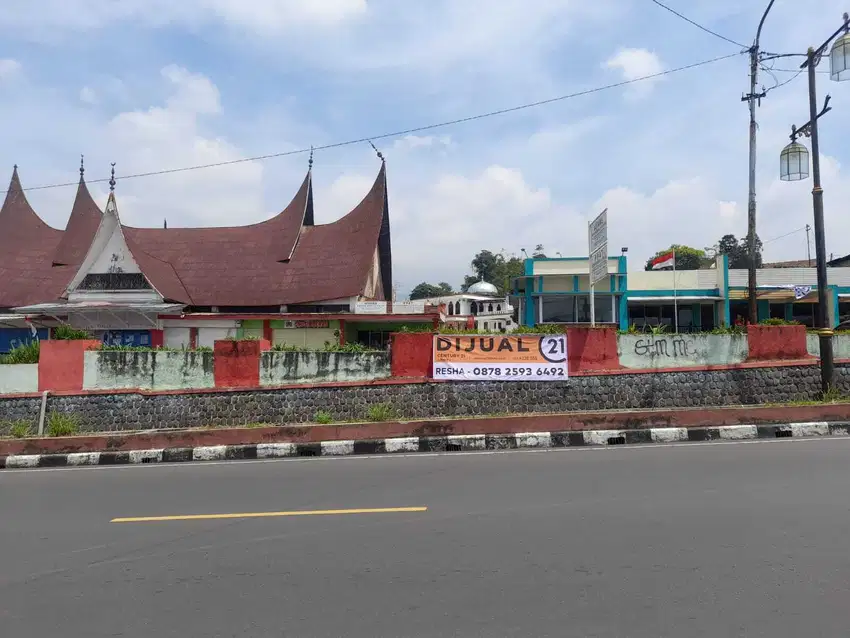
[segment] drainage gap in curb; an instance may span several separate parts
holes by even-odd
[[[446,451],[449,452],[458,452],[462,451],[462,446],[459,444],[451,443],[447,443],[446,446]]]
[[[610,437],[606,440],[608,445],[625,445],[626,441],[625,437],[621,436],[616,437]]]
[[[141,459],[142,464],[146,463],[150,463],[154,460],[153,459],[149,457],[145,457]]]
[[[792,436],[792,431],[790,430],[781,430],[777,429],[775,432],[775,437],[778,438],[791,438]]]

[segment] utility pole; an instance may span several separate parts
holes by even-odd
[[[757,307],[756,248],[756,137],[757,133],[756,106],[765,93],[755,93],[758,79],[760,34],[767,16],[776,0],[770,0],[758,26],[756,37],[750,51],[750,93],[741,99],[749,103],[750,120],[749,131],[749,182],[747,243],[748,247],[748,294],[749,320],[752,325],[758,322]]]
[[[807,253],[808,267],[811,267],[811,253],[810,234],[811,226],[807,223],[805,227],[807,239]]]

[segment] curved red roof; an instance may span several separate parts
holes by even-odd
[[[270,306],[300,304],[359,295],[363,292],[372,265],[385,212],[386,194],[385,170],[383,166],[373,186],[357,207],[344,217],[328,225],[303,226],[312,196],[311,176],[309,172],[291,203],[277,216],[264,222],[248,226],[219,228],[124,228],[125,235],[137,249],[162,262],[169,263],[195,306]],[[151,284],[165,295],[153,276]],[[147,276],[148,270],[139,264]]]
[[[50,227],[38,217],[29,204],[22,188],[16,167],[13,173],[0,213],[0,308],[9,308],[58,299],[74,273],[72,269],[52,267],[52,256],[62,237],[62,231]]]
[[[269,220],[248,226],[205,228],[122,228],[127,245],[145,276],[166,300],[197,306],[269,306],[305,304],[363,294],[377,251],[382,273],[381,287],[384,295],[390,290],[391,269],[385,168],[383,164],[374,184],[362,201],[347,215],[333,223],[313,226],[311,172],[305,178],[294,198],[282,212]],[[103,216],[81,178],[66,232],[50,228],[37,216],[27,202],[15,171],[0,217],[0,307],[13,307],[58,300],[84,259]]]
[[[53,257],[53,264],[79,266],[82,262],[94,237],[101,220],[102,213],[90,194],[82,175],[81,176],[71,214],[62,238]]]

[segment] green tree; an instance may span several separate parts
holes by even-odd
[[[655,258],[672,250],[675,250],[675,265],[677,270],[696,270],[707,266],[707,256],[703,250],[683,245],[672,244],[669,248],[659,251],[647,260],[645,270],[652,270],[652,262]]]
[[[514,256],[506,259],[504,255],[487,250],[483,250],[476,254],[471,263],[473,274],[466,275],[461,289],[465,292],[473,284],[482,280],[492,284],[498,289],[500,295],[505,294],[510,288],[512,278],[521,276],[524,271],[523,260]]]
[[[454,292],[451,285],[445,282],[441,282],[435,285],[423,282],[413,288],[409,296],[409,300],[413,300],[444,296],[454,294]]]
[[[720,238],[717,245],[718,254],[724,255],[728,256],[729,268],[738,269],[747,269],[749,266],[749,257],[746,237],[739,240],[732,234],[727,234]],[[760,268],[763,262],[762,255],[763,244],[760,239],[756,235],[756,250],[755,259],[756,267]]]

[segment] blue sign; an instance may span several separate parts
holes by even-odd
[[[102,340],[105,345],[116,346],[151,347],[151,342],[150,331],[146,330],[115,330],[111,331],[105,331],[102,336]]]
[[[37,335],[33,335],[31,329],[27,328],[0,328],[0,353],[7,353],[16,348],[23,345],[27,345],[36,340],[46,340],[48,337],[48,329],[37,329]]]

